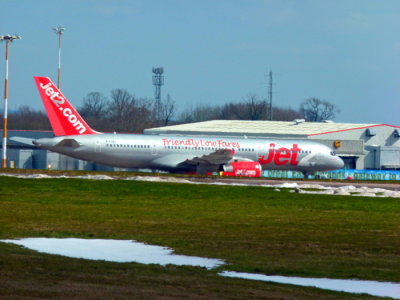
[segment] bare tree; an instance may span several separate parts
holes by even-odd
[[[220,112],[219,118],[225,120],[235,120],[240,119],[240,117],[244,108],[243,105],[244,104],[239,104],[231,102],[222,106]]]
[[[300,107],[300,111],[304,116],[307,121],[316,122],[320,122],[324,120],[334,119],[336,114],[340,111],[335,105],[327,101],[321,100],[317,98],[309,98],[301,103]]]
[[[238,103],[228,103],[224,105],[221,109],[220,118],[223,119],[227,119],[234,120],[232,119],[247,120],[266,120],[268,113],[268,105],[265,101],[258,98],[256,94],[250,94],[245,98],[243,98],[243,101]]]
[[[113,127],[112,131],[128,131],[139,132],[146,128],[150,125],[151,121],[151,104],[148,100],[144,99],[138,99],[125,90],[121,89],[116,89],[111,92],[111,98],[108,109],[109,111],[109,117],[110,123]]]
[[[182,122],[195,122],[218,119],[225,120],[269,120],[269,103],[263,99],[261,99],[255,94],[249,94],[247,97],[243,98],[241,102],[236,103],[232,102],[227,103],[221,106],[198,106],[194,109],[188,109],[181,114],[178,120]],[[274,120],[287,121],[303,117],[303,115],[298,111],[288,108],[273,107],[273,112]]]
[[[266,102],[267,101],[259,100],[256,94],[249,94],[245,100],[244,101],[245,105],[245,109],[244,113],[247,114],[241,119],[254,120],[265,120],[267,116],[267,112],[268,106]]]
[[[9,114],[8,118],[9,120],[8,124],[10,129],[29,130],[52,130],[46,114],[42,111],[38,110],[32,110],[28,105],[24,105],[19,107],[18,111]]]
[[[106,118],[108,107],[109,106],[108,99],[102,94],[98,92],[90,92],[83,100],[83,104],[78,110],[79,112],[85,119],[89,125],[97,130],[103,131],[105,130],[109,130],[108,125]]]
[[[220,106],[199,105],[195,108],[191,107],[183,112],[178,119],[183,122],[189,123],[192,122],[199,122],[203,121],[219,119],[220,111]]]
[[[161,103],[161,113],[163,124],[164,126],[168,125],[174,115],[176,111],[175,101],[171,98],[169,94],[167,96],[167,100]]]
[[[145,98],[141,98],[137,99],[135,97],[135,107],[134,107],[132,116],[134,119],[132,120],[133,128],[136,132],[141,132],[145,129],[153,126],[155,124],[152,122],[151,115],[151,109],[152,105],[151,101]]]
[[[136,102],[134,98],[130,93],[125,90],[121,89],[112,90],[109,104],[108,109],[108,118],[110,121],[110,123],[113,127],[113,131],[124,131],[133,130],[133,126],[132,121],[134,117],[134,110]]]
[[[87,117],[104,118],[106,114],[108,105],[108,101],[106,97],[100,93],[98,92],[90,92],[83,100],[83,105],[79,109],[80,114],[84,117]]]
[[[273,116],[274,120],[281,121],[291,121],[296,119],[300,119],[304,117],[299,111],[289,108],[273,107]]]

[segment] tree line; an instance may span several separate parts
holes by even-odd
[[[250,94],[237,102],[230,102],[220,105],[204,105],[200,104],[187,108],[178,114],[176,103],[169,95],[160,103],[150,99],[137,97],[123,89],[113,89],[108,97],[98,92],[88,93],[84,98],[81,106],[76,109],[91,127],[96,130],[106,132],[135,132],[139,133],[148,128],[177,124],[215,120],[262,120],[291,121],[295,119],[304,119],[311,122],[319,122],[330,119],[334,119],[339,110],[333,103],[316,98],[309,98],[300,103],[299,109],[286,108],[275,106],[271,109],[268,102],[254,94]],[[28,106],[22,106],[16,111],[10,112],[8,116],[9,129],[32,130],[52,130],[45,112],[33,109]]]

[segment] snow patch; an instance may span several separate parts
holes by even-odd
[[[178,183],[192,183],[191,181],[184,179],[172,177],[166,177],[148,176],[132,176],[134,177],[129,177],[125,179],[128,180],[142,181],[153,182],[159,182]]]
[[[282,188],[297,188],[300,186],[296,183],[281,183],[283,184],[272,185],[273,187]]]
[[[227,277],[254,280],[272,282],[304,286],[308,286],[337,291],[353,293],[364,293],[381,297],[390,297],[396,299],[400,299],[400,283],[382,282],[375,281],[353,280],[318,278],[307,278],[297,277],[277,276],[273,276],[258,274],[244,273],[229,271],[224,271],[218,274],[225,277]]]
[[[60,255],[75,258],[80,258],[92,260],[102,260],[114,262],[135,262],[145,264],[158,264],[164,266],[168,264],[197,266],[212,269],[224,264],[224,260],[172,254],[173,250],[165,247],[149,245],[131,240],[115,240],[93,239],[87,239],[67,238],[63,239],[57,238],[27,238],[18,240],[0,240],[0,242],[10,243],[22,246],[43,253]]]
[[[312,191],[299,189],[298,193],[299,192],[301,194],[324,194],[331,195],[335,194],[335,191],[331,189],[324,189],[316,191]]]

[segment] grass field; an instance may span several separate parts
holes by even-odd
[[[249,299],[253,298],[278,299],[368,299],[373,297],[325,291],[318,289],[226,278],[216,275],[221,269],[255,273],[337,278],[355,278],[372,280],[400,282],[400,199],[320,195],[305,195],[258,187],[236,187],[126,181],[100,181],[76,179],[22,179],[0,176],[0,240],[27,237],[69,237],[130,239],[173,248],[179,254],[225,259],[228,264],[211,271],[200,268],[150,265],[81,260],[37,253],[14,245],[0,243],[0,297],[23,299],[37,298],[84,299],[114,298],[165,299]]]

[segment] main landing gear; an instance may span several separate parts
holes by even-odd
[[[305,179],[309,179],[310,177],[310,176],[314,175],[314,172],[306,171],[302,171],[304,178]]]

